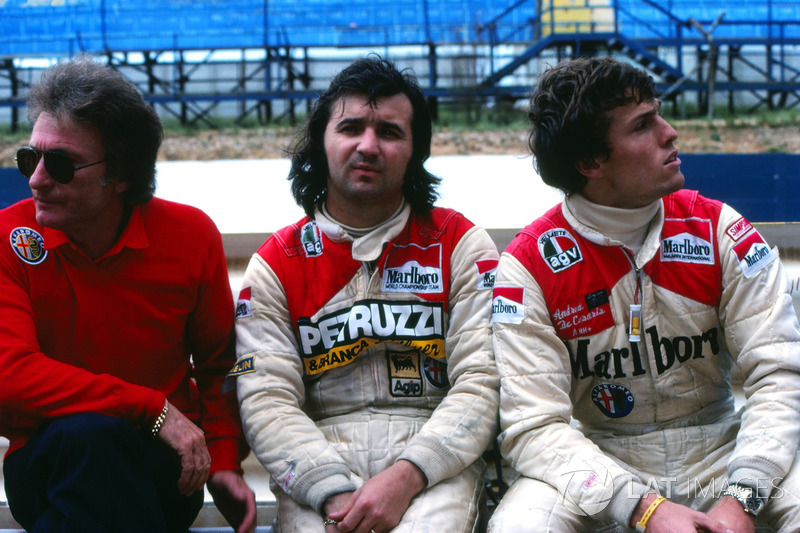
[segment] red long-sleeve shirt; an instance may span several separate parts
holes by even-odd
[[[204,429],[212,461],[211,471],[238,469],[247,449],[242,437],[235,395],[221,393],[221,382],[233,363],[233,306],[221,238],[211,219],[195,208],[155,198],[143,206],[135,208],[120,239],[108,253],[96,260],[90,259],[61,232],[36,224],[34,203],[27,199],[0,212],[0,434],[10,439],[9,453],[21,447],[38,427],[49,419],[84,412],[96,412],[127,419],[140,429],[151,428],[166,399]]]

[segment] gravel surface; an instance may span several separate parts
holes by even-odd
[[[775,127],[761,126],[744,120],[735,125],[698,121],[672,122],[679,134],[677,145],[682,152],[691,153],[800,153],[800,124]],[[282,158],[294,139],[294,131],[290,128],[243,129],[236,132],[218,131],[204,131],[191,136],[168,133],[158,159],[166,161],[189,160],[250,159]],[[527,154],[527,131],[519,128],[489,131],[450,130],[437,128],[433,136],[432,155],[503,154]],[[18,147],[27,144],[28,140],[12,140],[0,138],[0,166],[14,166],[14,155]]]

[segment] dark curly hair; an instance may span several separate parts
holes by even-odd
[[[316,205],[325,198],[329,171],[324,144],[324,134],[332,112],[332,107],[343,98],[352,95],[365,95],[370,106],[375,106],[378,99],[404,93],[409,99],[414,113],[411,122],[413,151],[407,167],[402,190],[404,197],[415,212],[426,213],[430,211],[437,196],[434,188],[441,180],[423,168],[425,161],[429,158],[432,133],[431,118],[424,95],[415,76],[408,70],[400,71],[390,62],[373,53],[367,57],[354,61],[334,77],[329,87],[314,103],[309,119],[297,142],[289,151],[291,158],[291,168],[288,178],[292,182],[291,191],[296,201],[309,217],[313,217]]]
[[[89,55],[82,54],[68,61],[49,68],[31,88],[27,97],[27,111],[29,120],[34,124],[43,112],[57,119],[68,119],[80,124],[91,126],[98,131],[105,153],[107,176],[128,184],[127,190],[122,193],[123,200],[128,207],[143,204],[152,199],[155,189],[155,166],[157,155],[163,136],[163,130],[158,116],[152,107],[146,103],[133,84],[112,68],[95,62]]]
[[[588,180],[575,168],[578,162],[607,157],[610,153],[607,136],[610,125],[610,111],[631,102],[639,103],[657,98],[654,80],[644,71],[626,63],[604,56],[603,58],[580,58],[564,61],[544,72],[531,95],[528,117],[532,127],[529,137],[529,145],[534,157],[534,166],[546,184],[560,189],[569,195],[581,192]]]

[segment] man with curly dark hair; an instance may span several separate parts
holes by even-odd
[[[257,456],[270,475],[278,504],[277,530],[283,533],[474,531],[483,488],[481,455],[494,435],[497,403],[497,378],[489,340],[490,294],[498,253],[487,233],[453,210],[433,206],[437,179],[422,167],[430,153],[431,120],[416,78],[375,55],[356,61],[338,74],[316,104],[291,164],[292,191],[308,216],[274,234],[250,260],[237,308],[237,364],[234,369],[245,432]]]
[[[501,380],[501,451],[519,475],[492,516],[491,533],[615,531],[696,531],[752,533],[758,520],[786,533],[800,528],[797,452],[800,435],[800,331],[777,250],[769,247],[754,227],[730,206],[685,189],[674,129],[661,116],[653,80],[646,72],[612,58],[580,58],[559,64],[543,73],[530,99],[530,146],[543,181],[564,191],[566,199],[521,231],[502,255],[494,291],[493,344]],[[737,413],[730,379],[734,365],[741,368],[746,405]]]

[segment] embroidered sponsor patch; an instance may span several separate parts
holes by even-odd
[[[591,397],[593,401],[603,414],[610,418],[620,418],[630,414],[634,406],[634,398],[630,390],[621,385],[615,384],[599,384],[592,389]]]
[[[557,309],[551,313],[551,318],[560,338],[564,340],[590,335],[614,326],[607,290],[601,289],[584,296]]]
[[[492,322],[520,324],[524,317],[524,287],[495,287],[493,291],[492,312]]]
[[[320,232],[315,221],[310,221],[303,226],[301,230],[301,240],[305,253],[306,257],[313,257],[322,255],[323,251],[323,246]]]
[[[441,245],[437,243],[426,247],[422,247],[416,244],[400,245],[392,245],[386,256],[382,278],[382,291],[387,292],[411,292],[421,294],[443,292]]]
[[[478,275],[477,290],[483,290],[492,289],[494,285],[498,263],[499,261],[495,259],[488,259],[486,260],[479,260],[475,262]]]
[[[367,349],[382,342],[390,342],[402,345],[434,358],[444,357],[444,312],[442,302],[361,300],[353,303],[351,307],[335,311],[314,321],[307,317],[300,318],[297,323],[298,338],[306,374],[311,375],[349,364]]]
[[[437,389],[445,389],[449,387],[449,382],[447,374],[447,365],[444,361],[430,358],[425,356],[423,359],[423,374],[428,384]]]
[[[748,278],[752,277],[762,269],[774,261],[778,256],[777,252],[769,247],[758,232],[754,231],[740,242],[734,246],[733,250],[738,260],[744,276]]]
[[[44,247],[44,241],[42,235],[33,229],[26,227],[16,227],[10,234],[10,241],[12,249],[21,260],[29,264],[34,265],[43,262],[47,255],[47,251]]]
[[[235,377],[241,375],[255,372],[254,360],[254,356],[248,356],[238,361],[228,374],[228,377]]]
[[[238,319],[252,316],[251,297],[251,287],[248,286],[241,289],[240,293],[237,300],[235,318]]]
[[[241,375],[255,372],[254,361],[254,356],[248,356],[238,361],[225,377],[222,384],[221,391],[224,393],[232,392],[236,387],[236,378]]]
[[[665,220],[662,232],[662,240],[660,248],[660,258],[662,262],[679,262],[711,265],[715,263],[711,220],[705,219],[689,218],[687,219],[669,219]]]
[[[726,233],[734,242],[739,241],[743,237],[749,233],[754,227],[743,217],[741,217],[733,223],[726,229]]]
[[[422,381],[420,363],[420,354],[416,351],[403,352],[387,351],[388,364],[390,375],[390,394],[395,397],[417,397],[422,396]]]
[[[582,254],[575,238],[566,230],[559,228],[550,230],[539,237],[538,246],[540,254],[553,272],[560,272],[574,265],[582,260]]]

